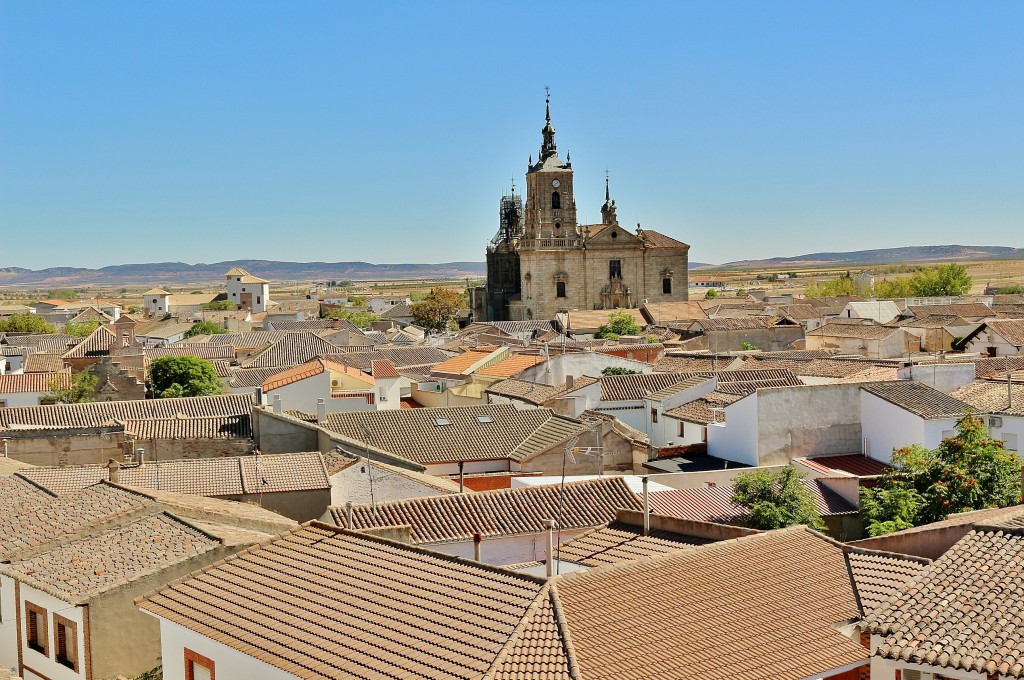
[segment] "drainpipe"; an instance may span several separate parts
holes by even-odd
[[[545,519],[541,522],[547,533],[546,569],[546,576],[550,578],[553,573],[554,539],[553,531],[556,522],[552,519]]]
[[[648,476],[642,476],[643,492],[643,535],[648,535],[650,530],[650,515],[649,492],[648,484],[649,480]]]

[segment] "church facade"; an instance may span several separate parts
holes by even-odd
[[[560,311],[633,308],[647,302],[687,301],[688,297],[688,245],[656,231],[640,228],[630,231],[619,224],[607,179],[601,224],[583,225],[578,224],[572,166],[568,154],[564,162],[558,155],[548,99],[540,153],[535,164],[531,158],[526,173],[526,199],[513,191],[502,197],[499,210],[499,231],[487,246],[487,283],[474,291],[474,317],[478,320],[551,320]]]

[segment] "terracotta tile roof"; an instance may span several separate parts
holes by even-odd
[[[797,321],[804,321],[822,318],[824,316],[822,311],[809,304],[792,304],[790,305],[779,305],[774,307],[778,315],[787,317]]]
[[[154,295],[159,296],[166,295],[170,295],[170,293],[162,289],[158,288],[154,288],[144,292],[142,295],[144,296],[152,296]]]
[[[775,316],[752,316],[748,317],[722,318],[713,318],[694,321],[685,327],[688,332],[696,332],[741,330],[770,328],[778,325],[781,317]]]
[[[71,604],[82,604],[99,594],[175,565],[188,561],[219,546],[219,541],[196,528],[166,513],[158,513],[108,530],[97,535],[71,542],[0,567],[0,572]]]
[[[802,359],[790,359],[756,355],[747,356],[743,367],[767,369],[771,368],[787,370],[798,376],[806,376],[836,378],[843,378],[856,375],[877,367],[876,363],[861,360],[849,359],[816,358]]]
[[[278,342],[289,334],[283,331],[251,331],[253,332],[220,334],[209,336],[206,342],[217,345],[229,345],[237,349],[246,349],[258,348]],[[191,344],[188,339],[179,344]]]
[[[904,380],[864,384],[861,389],[871,394],[896,405],[924,419],[958,418],[966,413],[975,411],[971,405],[919,382]]]
[[[148,359],[152,359],[170,356],[191,356],[210,360],[219,359],[233,360],[235,356],[234,349],[229,345],[218,345],[207,343],[188,343],[165,347],[145,349],[145,354]]]
[[[23,369],[25,373],[49,373],[58,372],[64,369],[65,365],[61,353],[33,353],[26,356]]]
[[[899,327],[912,328],[943,328],[953,325],[963,325],[967,323],[962,318],[957,316],[937,315],[930,315],[907,318],[892,324]]]
[[[148,325],[137,327],[135,333],[136,337],[145,338],[150,338],[158,340],[167,340],[183,334],[190,330],[194,324],[189,322],[165,321],[152,326]]]
[[[930,560],[903,555],[870,551],[844,546],[847,554],[847,559],[864,614],[869,614],[877,610],[883,605],[912,579],[917,576],[930,564]]]
[[[313,522],[270,543],[245,550],[191,576],[171,584],[137,601],[139,607],[301,678],[353,678],[382,679],[387,677],[480,678],[487,673],[544,589],[542,580],[365,535],[355,534]]]
[[[432,371],[436,373],[448,373],[461,374],[477,363],[488,357],[493,352],[489,350],[480,351],[476,350],[469,350],[433,366]]]
[[[733,489],[732,485],[724,484],[719,486],[688,489],[674,489],[670,491],[654,491],[649,494],[651,507],[653,511],[663,515],[705,522],[732,523],[742,522],[750,513],[747,509],[732,502]],[[813,497],[819,515],[823,517],[856,514],[857,508],[828,488],[818,480],[800,480]]]
[[[703,372],[710,373],[727,370],[732,363],[739,363],[743,360],[735,357],[693,356],[679,356],[667,354],[654,364],[658,372],[675,373],[682,373]]]
[[[858,323],[831,322],[821,327],[806,333],[807,336],[824,337],[835,337],[865,339],[884,339],[897,332],[903,332],[902,329],[892,326]]]
[[[883,639],[876,651],[877,656],[947,669],[1014,678],[1024,677],[1024,587],[1020,577],[1020,565],[1024,558],[1024,535],[1018,530],[995,527],[979,527],[970,532],[866,619],[866,626]]]
[[[747,394],[759,388],[794,386],[800,386],[804,384],[790,372],[784,369],[760,369],[750,370],[743,369],[715,372],[659,373],[613,376],[602,376],[601,381],[601,401],[636,401],[691,379],[717,377],[718,383],[717,391],[738,394]]]
[[[668,531],[653,529],[645,536],[637,526],[617,521],[578,536],[561,544],[559,550],[560,560],[591,567],[638,560],[673,552],[709,543],[707,539],[684,535]]]
[[[976,378],[980,378],[998,372],[1004,373],[1008,371],[1024,371],[1024,356],[1006,356],[990,358],[985,357],[974,360]]]
[[[657,248],[688,248],[687,244],[656,231],[648,229],[641,229],[639,235],[646,245]]]
[[[560,577],[553,586],[565,619],[580,677],[592,680],[619,678],[650,678],[654,680],[721,680],[738,678],[788,680],[816,677],[836,668],[868,661],[868,650],[836,630],[835,624],[859,617],[859,613],[842,549],[819,535],[800,527],[724,541],[658,558],[573,573]]]
[[[698,302],[692,301],[648,303],[642,306],[641,310],[649,323],[663,325],[673,322],[708,318],[707,314]]]
[[[371,360],[371,367],[370,374],[375,378],[393,379],[402,377],[395,366],[390,360],[384,359]]]
[[[302,331],[307,330],[312,331],[316,330],[333,329],[336,325],[334,319],[309,319],[301,321],[272,321],[271,324],[276,331]]]
[[[286,333],[284,337],[258,354],[243,362],[243,366],[247,368],[269,367],[273,366],[286,367],[298,365],[307,362],[316,357],[337,352],[337,347],[312,332],[306,331],[295,333]]]
[[[965,318],[983,318],[995,315],[990,307],[984,304],[980,303],[958,303],[938,305],[907,305],[907,312],[917,317],[940,316],[949,316]]]
[[[248,368],[236,369],[231,372],[231,377],[228,383],[232,388],[259,387],[270,377],[282,372],[281,367],[267,367],[265,368]]]
[[[253,439],[251,415],[242,416],[226,416],[171,418],[156,418],[124,421],[125,431],[142,441],[188,439],[220,440],[229,439]]]
[[[14,335],[6,334],[3,339],[4,344],[17,347],[29,347],[34,348],[36,352],[53,353],[58,353],[62,354],[72,348],[83,339],[79,337],[60,333],[36,334]]]
[[[108,355],[112,344],[116,341],[116,336],[104,326],[98,326],[90,335],[83,339],[71,349],[64,353],[64,358],[83,358]]]
[[[1008,386],[1005,382],[989,381],[985,380],[970,383],[952,392],[950,396],[966,403],[981,413],[1001,414],[1017,416],[1024,416],[1024,384],[1014,383]]]
[[[11,407],[0,409],[0,426],[21,425],[60,428],[95,427],[115,421],[140,420],[155,418],[176,418],[181,415],[192,418],[238,416],[250,417],[255,395],[221,395],[217,396],[99,402],[28,407]]]
[[[1000,319],[986,322],[976,333],[984,329],[988,329],[996,333],[1010,344],[1019,348],[1024,346],[1024,319]]]
[[[409,317],[413,316],[411,304],[402,303],[396,305],[390,306],[380,312],[379,316],[384,319],[391,319]]]
[[[377,526],[409,525],[415,543],[430,544],[470,540],[477,531],[484,537],[511,536],[544,532],[542,520],[557,517],[559,498],[559,485],[525,487],[393,501],[372,506],[362,505],[353,508],[353,529],[364,529]],[[563,501],[563,530],[594,527],[613,521],[619,508],[641,510],[641,502],[620,477],[566,483]],[[334,523],[347,529],[346,507],[334,506],[329,509]]]
[[[495,377],[511,377],[519,374],[528,368],[546,361],[545,357],[541,356],[516,353],[507,359],[478,370],[477,374]]]
[[[492,680],[568,680],[575,677],[570,671],[567,648],[561,632],[550,589],[546,589],[542,596],[535,601],[512,636],[506,648],[499,656],[490,676]]]
[[[805,457],[793,459],[810,468],[827,476],[837,471],[860,477],[882,475],[891,468],[891,466],[863,455],[848,454],[844,455],[822,456],[810,458]]]
[[[264,394],[280,388],[323,373],[331,371],[351,375],[368,384],[374,384],[373,377],[362,372],[344,365],[335,363],[318,357],[300,365],[273,373],[260,385]]]
[[[711,409],[722,409],[740,399],[741,395],[715,391],[696,399],[664,412],[665,416],[700,425],[708,425],[715,422],[725,422],[726,416],[724,411],[715,411]]]
[[[528,403],[539,406],[543,405],[551,400],[568,393],[569,389],[565,385],[555,386],[512,378],[508,378],[490,385],[486,388],[485,393]],[[597,383],[599,379],[586,376],[574,380],[572,391]]]
[[[71,374],[67,372],[59,373],[35,373],[13,374],[0,374],[0,394],[29,393],[48,393],[51,389],[51,384],[55,382],[61,387],[66,387],[70,386],[72,378]]]
[[[18,514],[22,507],[48,503],[55,495],[25,479],[13,474],[32,467],[27,465],[22,468],[15,468],[5,472],[5,476],[0,477],[0,501],[5,513],[12,516]]]
[[[142,466],[129,464],[122,466],[119,472],[119,484],[126,486],[213,497],[328,489],[330,485],[321,455],[315,451],[310,453],[266,454],[259,456],[246,456],[154,462],[148,462]],[[23,471],[20,476],[58,495],[66,495],[78,492],[108,477],[108,467],[99,465],[38,468]]]
[[[543,408],[522,410],[508,403],[479,406],[420,409],[405,409],[327,414],[323,427],[349,439],[361,442],[366,438],[362,427],[370,429],[370,446],[422,464],[499,459],[525,460],[537,452],[536,446],[548,443],[552,446],[585,430],[586,426],[578,421],[554,414],[550,409]]]
[[[600,378],[601,401],[623,401],[640,400],[649,394],[680,383],[693,375],[686,373],[651,373],[647,374],[619,375],[604,376]]]

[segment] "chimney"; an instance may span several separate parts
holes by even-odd
[[[649,491],[648,485],[649,481],[648,476],[642,476],[643,492],[643,535],[645,536],[649,534],[650,528],[650,514]]]
[[[547,539],[546,576],[550,578],[553,574],[554,538],[554,534],[555,520],[551,519],[545,519],[541,522],[547,533]]]
[[[144,448],[137,448],[135,454],[136,452],[136,462],[140,467],[144,466],[145,462],[145,452]]]
[[[473,536],[474,548],[474,560],[480,563],[481,559],[481,552],[482,536],[480,532],[475,532]]]
[[[459,461],[459,479],[460,493],[465,493],[465,482],[464,461]]]
[[[119,475],[120,463],[113,458],[108,460],[108,480],[115,484],[119,482]]]
[[[574,386],[574,377],[571,375],[566,375],[565,382],[565,387],[566,391],[571,391]]]
[[[279,394],[275,394],[273,401],[273,412],[280,415],[283,411],[281,396]]]
[[[256,400],[256,405],[262,406],[266,404],[262,391],[262,387],[256,387],[254,389]]]
[[[353,526],[353,501],[346,501],[346,512],[347,528],[352,530]]]
[[[326,419],[326,409],[325,400],[322,398],[317,398],[317,423],[319,424],[323,423]]]

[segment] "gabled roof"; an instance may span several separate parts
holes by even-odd
[[[350,375],[369,385],[374,384],[374,377],[353,368],[318,357],[305,363],[273,374],[266,378],[261,386],[263,394],[326,372],[335,372]]]
[[[645,536],[636,525],[616,521],[582,534],[561,544],[558,548],[560,560],[591,567],[634,561],[709,543],[708,539],[652,528]]]
[[[156,418],[241,416],[250,417],[255,395],[246,394],[142,400],[135,400],[25,407],[11,407],[0,409],[0,426],[35,426],[57,428],[97,427],[114,421],[139,420]]]
[[[852,454],[804,457],[794,459],[809,468],[826,475],[832,475],[838,472],[860,477],[879,476],[891,469],[889,465],[863,455]]]
[[[903,329],[897,327],[862,323],[839,323],[831,322],[812,331],[806,332],[806,336],[851,338],[866,339],[884,339],[895,333],[903,333]]]
[[[249,368],[270,367],[275,366],[284,367],[295,366],[309,361],[315,357],[336,353],[338,348],[309,330],[286,334],[269,347],[251,358],[243,362],[244,367]]]
[[[435,544],[470,540],[476,532],[485,537],[493,537],[540,534],[544,531],[543,520],[557,517],[560,497],[559,485],[508,488],[467,494],[436,496],[379,503],[376,507],[365,505],[353,507],[353,527],[348,527],[346,507],[334,506],[330,508],[332,521],[341,527],[360,529],[384,526],[409,525],[414,543]],[[577,529],[595,527],[613,521],[619,508],[639,510],[642,504],[621,477],[610,477],[567,483],[562,498],[562,529]]]
[[[640,229],[639,236],[648,247],[659,248],[690,248],[687,244],[656,231],[648,229]]]
[[[587,426],[576,420],[557,415],[545,408],[522,410],[510,404],[444,408],[410,409],[338,413],[328,413],[321,427],[362,443],[366,438],[364,427],[370,431],[370,446],[422,464],[479,460],[513,459],[518,461],[527,460],[539,451],[536,447],[549,439],[552,446],[586,430]]]
[[[956,303],[937,305],[907,305],[907,311],[916,317],[939,316],[953,316],[965,318],[983,318],[995,315],[992,309],[980,302],[971,303]]]
[[[545,357],[537,355],[532,355],[520,353],[516,353],[508,358],[499,362],[477,370],[476,373],[481,375],[493,377],[511,377],[519,374],[528,368],[546,361]]]
[[[990,330],[1002,338],[1008,343],[1019,348],[1024,347],[1024,319],[1001,319],[987,321],[965,338],[965,342],[986,330]]]
[[[544,589],[543,580],[363,534],[353,533],[313,522],[164,587],[136,602],[141,609],[173,622],[301,678],[482,678],[487,673]]]
[[[958,418],[975,410],[971,405],[924,384],[914,381],[900,380],[896,381],[862,384],[862,390],[902,408],[924,419],[939,419]]]
[[[700,425],[709,425],[713,423],[725,423],[726,417],[723,408],[741,399],[742,395],[714,391],[696,399],[664,412],[665,416]]]
[[[865,625],[873,633],[883,637],[875,655],[882,657],[944,669],[964,671],[997,677],[1024,678],[1024,584],[1020,577],[1020,565],[1024,558],[1024,535],[1018,527],[996,522],[989,526],[977,526],[866,619]]]
[[[1024,416],[1024,385],[1015,383],[1008,385],[1003,381],[983,380],[970,383],[952,392],[950,396],[966,403],[981,413],[1000,414],[1019,416]]]
[[[386,359],[376,359],[371,361],[371,368],[370,375],[378,379],[393,379],[400,378],[401,375],[393,363]]]
[[[482,361],[494,353],[494,350],[469,350],[463,353],[447,359],[433,366],[432,371],[436,373],[441,373],[460,374],[464,373],[476,364]]]
[[[1,573],[71,604],[82,604],[97,595],[172,566],[189,561],[220,546],[220,541],[194,526],[166,513],[147,516],[121,526],[0,566]]]
[[[71,349],[64,353],[63,358],[83,358],[108,355],[112,344],[116,341],[116,337],[107,327],[100,325],[89,335]]]
[[[554,386],[513,378],[508,378],[490,385],[485,389],[485,393],[540,406],[571,391],[566,385]],[[599,379],[584,376],[574,380],[573,391],[595,383]]]
[[[735,523],[740,522],[750,515],[750,510],[732,502],[733,486],[728,484],[715,486],[650,492],[649,497],[652,510],[658,514],[705,522]],[[802,483],[811,494],[814,500],[818,514],[823,517],[856,514],[858,509],[818,480],[803,479]]]
[[[163,289],[158,288],[154,288],[144,292],[142,295],[145,297],[150,296],[166,296],[171,294]]]
[[[58,387],[66,388],[71,385],[72,377],[70,373],[62,372],[60,373],[35,373],[13,374],[0,374],[0,394],[27,393],[47,393],[51,391],[51,385],[55,383]]]

